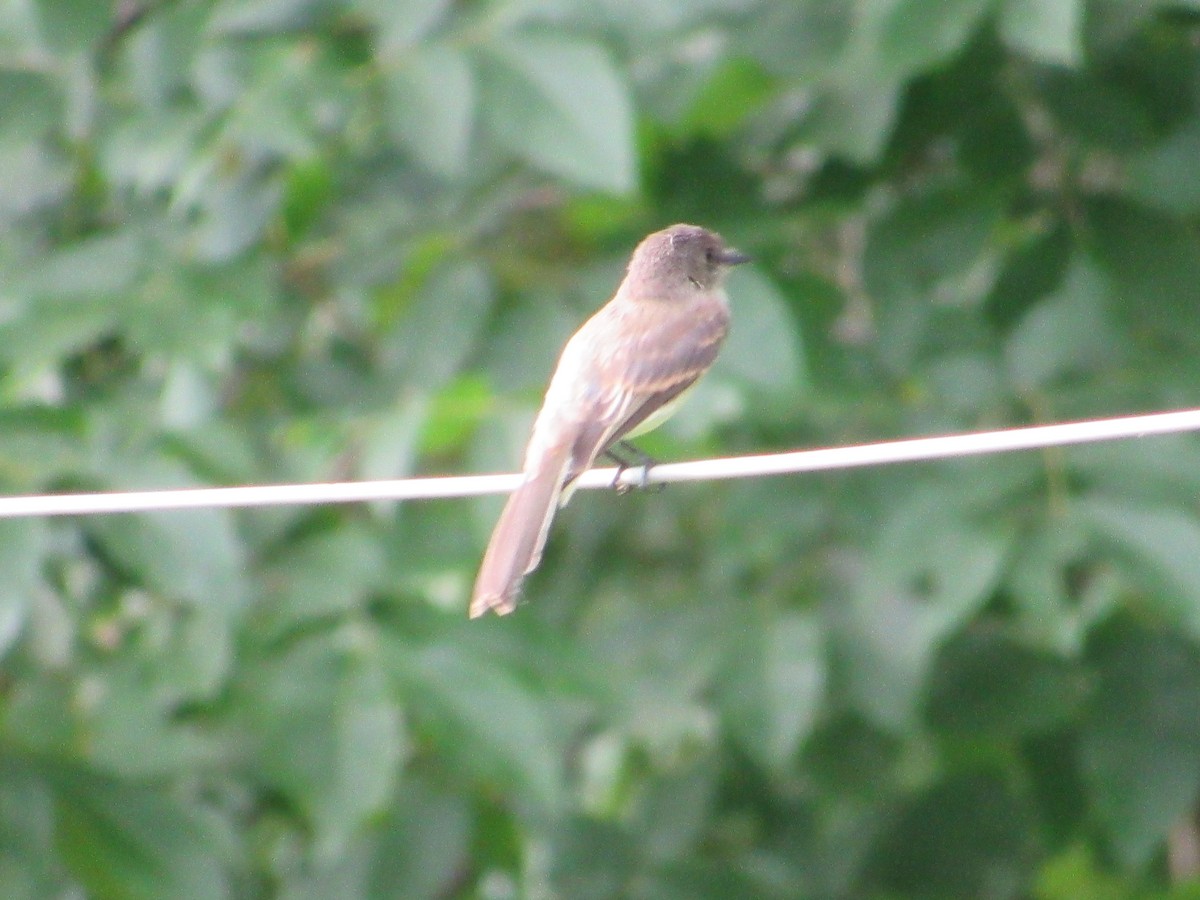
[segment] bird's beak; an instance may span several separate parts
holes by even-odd
[[[721,253],[720,262],[727,266],[733,266],[743,264],[752,261],[752,257],[732,248],[727,248]]]

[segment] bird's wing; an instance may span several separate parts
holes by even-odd
[[[728,329],[729,317],[724,301],[715,297],[711,303],[665,306],[643,302],[603,324],[605,333],[597,334],[592,345],[606,349],[596,356],[589,376],[595,388],[589,414],[580,427],[571,452],[572,465],[566,480],[571,481],[592,465],[596,457],[682,395],[713,363]]]

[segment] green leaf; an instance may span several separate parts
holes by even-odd
[[[794,0],[788,3],[759,4],[751,14],[752,18],[745,28],[739,29],[731,34],[735,47],[742,53],[750,56],[774,73],[789,77],[819,76],[827,70],[844,50],[853,33],[855,22],[855,5],[853,0]]]
[[[215,171],[228,181],[252,183],[251,178],[262,181],[262,164],[273,156],[306,166],[318,155],[320,133],[344,123],[346,94],[338,83],[322,77],[322,61],[289,45],[264,42],[251,59],[252,66],[223,126],[210,159],[198,158],[204,163],[215,164]]]
[[[941,311],[971,308],[982,303],[990,287],[989,262],[993,238],[1001,218],[993,198],[952,190],[938,190],[904,198],[869,228],[863,263],[863,277],[868,294],[876,301],[877,351],[886,370],[898,376],[911,372],[927,341],[937,333],[935,315]]]
[[[1079,258],[1067,229],[1061,224],[1051,228],[1031,227],[1020,230],[1018,238],[1005,255],[995,284],[987,301],[988,318],[1001,328],[1009,328],[1025,313],[1061,286],[1068,267]]]
[[[1157,15],[1159,7],[1166,4],[1161,0],[1155,0],[1149,3],[1128,3],[1121,0],[1114,2],[1103,2],[1091,5],[1088,11],[1088,42],[1103,51],[1108,51],[1133,37],[1147,21]]]
[[[451,794],[415,773],[400,783],[390,812],[376,831],[372,849],[371,897],[394,896],[397,885],[403,885],[404,896],[413,900],[432,900],[446,896],[463,866],[471,858],[472,812],[467,798]]]
[[[213,606],[199,606],[191,609],[181,616],[173,633],[163,646],[162,678],[171,695],[189,701],[213,699],[223,687],[236,663],[234,643],[238,618],[233,611]]]
[[[964,46],[983,17],[994,4],[994,0],[900,0],[894,3],[879,4],[879,8],[890,8],[883,20],[878,47],[888,71],[902,77],[922,71],[958,53]]]
[[[605,673],[604,694],[611,724],[630,744],[661,766],[669,766],[712,741],[712,703],[708,696],[717,673],[739,648],[739,607],[730,603],[720,588],[702,594],[692,574],[670,570],[657,580],[655,569],[643,561],[655,552],[647,547],[629,552],[632,581],[626,591],[613,591],[595,600],[581,637],[585,644],[587,665]],[[632,546],[641,547],[637,537],[654,534],[652,529],[640,530]],[[579,560],[570,559],[567,569],[580,570]],[[786,736],[788,724],[780,721],[778,728]]]
[[[264,568],[260,607],[263,618],[260,628],[269,632],[285,632],[314,621],[353,611],[365,603],[369,593],[383,581],[383,558],[376,537],[366,528],[353,524],[294,541]]]
[[[487,373],[499,394],[511,395],[520,390],[540,396],[544,390],[561,348],[590,312],[608,294],[590,295],[584,311],[572,310],[561,295],[538,292],[517,302],[498,305],[496,318],[487,332],[479,368]],[[615,285],[606,283],[605,289],[610,292]]]
[[[203,190],[198,202],[196,220],[190,231],[190,240],[194,246],[196,258],[201,262],[230,265],[253,245],[261,240],[282,205],[283,185],[277,180],[262,180],[244,171],[232,177],[203,178]]]
[[[870,293],[885,303],[917,297],[927,303],[935,292],[946,292],[945,301],[962,299],[950,293],[985,252],[1000,222],[1000,212],[992,198],[955,190],[937,190],[927,193],[905,197],[870,227],[864,262],[864,277]]]
[[[0,182],[0,222],[18,218],[59,202],[69,193],[72,182],[72,172],[69,162],[63,154],[51,151],[35,142],[22,141],[10,146],[0,141],[0,167],[6,175]]]
[[[506,149],[531,163],[585,187],[620,193],[632,191],[637,181],[633,126],[633,113],[628,88],[606,53],[598,45],[565,37],[529,34],[508,37],[485,47],[481,59],[486,67],[480,108],[489,130]]]
[[[834,616],[838,644],[856,707],[880,726],[897,732],[912,729],[926,691],[935,654],[944,641],[988,600],[999,579],[1014,536],[1008,531],[980,526],[949,514],[943,494],[927,485],[907,502],[896,504],[890,520],[877,529],[877,543],[848,601],[839,604]]]
[[[480,264],[470,261],[453,261],[437,269],[408,301],[407,306],[390,326],[382,342],[384,359],[398,381],[410,390],[432,391],[444,386],[463,366],[474,349],[486,322],[486,315],[494,300],[494,287],[489,273]]]
[[[329,861],[345,853],[365,820],[383,811],[392,798],[398,767],[405,749],[402,717],[389,689],[378,649],[367,634],[352,626],[293,645],[281,655],[244,670],[243,727],[256,738],[256,762],[264,777],[308,816],[315,831],[317,855]]]
[[[466,55],[460,49],[444,45],[432,45],[414,49],[395,62],[387,65],[385,83],[388,92],[389,122],[393,136],[411,152],[422,165],[443,175],[450,176],[462,173],[468,159],[476,110],[476,91],[473,73]]]
[[[1011,47],[1025,53],[1040,62],[1070,66],[1078,65],[1081,60],[1085,5],[1083,0],[1059,0],[1049,3],[1038,0],[1003,0],[999,22],[1001,38]]]
[[[396,649],[395,666],[405,694],[441,754],[476,777],[519,791],[542,809],[555,810],[562,800],[562,784],[556,748],[563,735],[554,735],[549,719],[536,694],[526,689],[512,675],[493,661],[460,652],[448,643],[411,650],[400,645]]]
[[[412,473],[423,441],[439,444],[444,438],[444,434],[430,435],[429,429],[449,429],[445,423],[434,421],[438,412],[425,395],[416,393],[398,399],[396,403],[379,411],[364,422],[360,434],[360,457],[358,472],[361,477],[368,480],[406,477]],[[444,400],[449,399],[452,413],[467,417],[468,421],[459,425],[455,439],[468,434],[475,423],[471,403],[464,395],[463,389],[476,384],[468,379],[439,395]],[[445,448],[457,447],[458,440],[452,439],[443,444]],[[391,503],[376,508],[391,510]]]
[[[1103,442],[1080,446],[1071,450],[1069,461],[1071,473],[1086,480],[1088,484],[1102,485],[1106,497],[1141,504],[1150,508],[1176,508],[1181,497],[1193,493],[1200,494],[1200,447],[1190,434],[1158,435],[1151,440],[1132,440]]]
[[[693,100],[681,127],[686,133],[696,136],[708,136],[718,138],[739,132],[754,112],[771,101],[775,93],[776,83],[758,66],[738,58],[715,72]]]
[[[1059,291],[1032,309],[1015,328],[1005,349],[1006,361],[1010,379],[1022,390],[1042,388],[1063,377],[1091,370],[1102,370],[1112,365],[1120,356],[1120,342],[1108,319],[1106,307],[1110,289],[1106,278],[1086,261],[1077,260],[1068,272]]]
[[[1051,69],[1041,76],[1040,95],[1056,125],[1065,135],[1079,141],[1082,145],[1124,154],[1142,149],[1156,136],[1155,117],[1143,98],[1116,80],[1105,78],[1087,69],[1077,73]]]
[[[463,375],[438,393],[431,404],[413,410],[412,414],[421,418],[421,431],[414,436],[420,440],[414,446],[406,440],[393,446],[393,463],[406,464],[403,454],[407,452],[437,454],[459,451],[472,443],[472,438],[478,435],[480,424],[484,422],[495,405],[495,398],[480,378]],[[399,457],[394,453],[399,450]]]
[[[100,40],[112,26],[114,18],[114,9],[105,3],[95,3],[90,0],[40,0],[36,7],[42,37],[48,47],[54,52],[69,53],[88,50]]]
[[[23,299],[9,310],[5,321],[0,322],[0,357],[30,368],[58,362],[61,357],[101,338],[118,328],[123,316],[132,307],[126,295],[134,288],[143,271],[143,245],[137,236],[128,231],[88,239],[45,254],[41,258],[17,271],[6,273],[12,294]]]
[[[242,606],[246,597],[244,548],[238,538],[231,511],[219,509],[196,509],[91,517],[84,526],[108,555],[136,581],[171,598],[185,601],[191,604],[223,610],[228,614]],[[110,486],[115,490],[182,488],[198,486],[193,478],[176,464],[159,459],[145,461],[141,471],[118,478]]]
[[[113,333],[120,313],[101,297],[89,301],[68,303],[44,302],[17,319],[0,324],[0,359],[23,369],[36,369],[57,364],[64,358]]]
[[[824,693],[824,653],[820,631],[809,615],[785,613],[777,616],[757,617],[748,622],[737,652],[719,683],[718,703],[733,737],[757,763],[767,769],[784,770],[812,728]]]
[[[201,410],[215,402],[212,359],[230,353],[244,335],[249,324],[269,317],[278,301],[280,289],[272,263],[260,257],[252,256],[243,260],[210,266],[190,265],[160,269],[135,295],[136,302],[126,323],[127,334],[136,347],[144,353],[168,356],[178,362],[173,375],[186,373],[195,380],[192,387],[201,393],[192,395],[201,401]],[[179,410],[167,409],[163,417],[179,428],[181,419],[193,426],[200,420],[211,427],[211,418],[203,413],[196,420]]]
[[[88,763],[96,770],[133,780],[149,780],[179,777],[213,764],[220,759],[219,747],[213,737],[191,722],[181,721],[179,706],[187,700],[198,699],[196,695],[180,696],[166,680],[177,677],[173,669],[177,661],[173,654],[153,668],[153,676],[147,676],[143,666],[133,659],[114,662],[110,668],[92,674],[89,683],[93,698],[77,703],[81,708],[77,713],[77,740],[86,735]],[[131,646],[122,649],[127,656],[132,656],[141,649]]]
[[[736,273],[729,288],[732,321],[729,335],[713,370],[732,380],[746,382],[758,389],[794,396],[805,382],[802,350],[797,324],[791,315],[784,298],[770,280],[754,271]]]
[[[18,55],[40,50],[38,35],[39,27],[37,7],[32,4],[24,2],[8,2],[4,9],[5,15],[0,18],[0,51],[5,55]]]
[[[1190,215],[1200,210],[1200,175],[1194,164],[1200,151],[1200,118],[1192,117],[1161,141],[1131,159],[1128,168],[1128,195],[1156,208],[1177,215]]]
[[[1082,735],[1080,759],[1098,814],[1122,862],[1131,866],[1143,866],[1162,847],[1169,829],[1194,806],[1200,787],[1200,721],[1194,714],[1200,706],[1200,660],[1193,646],[1172,634],[1128,626],[1108,631],[1096,649],[1093,660],[1100,678]]]
[[[1044,732],[1063,724],[1080,708],[1085,697],[1083,673],[1068,661],[1022,645],[997,629],[986,626],[969,631],[947,645],[940,653],[931,680],[928,715],[935,727],[971,739],[1018,739]]]
[[[1006,386],[997,361],[968,351],[960,354],[953,354],[932,359],[926,364],[924,374],[925,382],[931,394],[946,411],[971,415],[979,410],[1000,402],[1007,396]]]
[[[1098,621],[1108,617],[1119,600],[1115,593],[1115,579],[1108,577],[1094,578],[1077,587],[1072,576],[1092,557],[1090,529],[1085,522],[1063,518],[1050,521],[1027,531],[1022,537],[1005,574],[1005,593],[1012,598],[1020,631],[1035,646],[1052,649],[1064,655],[1079,653],[1087,636]]]
[[[1197,343],[1193,336],[1200,335],[1200,306],[1195,301],[1195,286],[1200,283],[1200,237],[1188,223],[1132,204],[1104,199],[1089,206],[1089,221],[1097,248],[1096,258],[1104,267],[1120,303],[1113,311],[1135,335],[1147,330],[1159,337],[1173,342],[1182,341],[1194,347]]]
[[[113,130],[100,148],[100,164],[106,176],[145,195],[168,189],[186,172],[201,136],[202,123],[194,114],[172,113],[132,118],[115,125]]]
[[[453,0],[350,0],[349,6],[363,15],[377,28],[377,54],[389,57],[400,51],[412,48],[433,31],[453,7]]]
[[[311,26],[328,10],[329,4],[324,0],[223,0],[213,14],[210,27],[216,33],[234,35],[270,35]]]
[[[941,779],[890,816],[892,825],[880,838],[876,852],[876,869],[887,890],[884,896],[977,897],[983,895],[1018,897],[1038,852],[1034,811],[1028,798],[992,773],[972,773]]]
[[[1174,508],[1146,505],[1089,496],[1072,504],[1074,513],[1125,559],[1133,563],[1136,571],[1149,577],[1151,585],[1157,589],[1155,599],[1164,611],[1170,612],[1177,623],[1193,635],[1200,636],[1200,526],[1190,512]]]
[[[50,548],[50,534],[44,522],[31,519],[7,519],[0,522],[0,661],[4,658],[16,642],[25,626],[27,617],[39,591],[44,588],[42,568]]]
[[[1108,861],[1098,859],[1100,851],[1083,844],[1070,846],[1047,861],[1040,867],[1034,896],[1039,900],[1075,900],[1079,897],[1085,896],[1099,900],[1127,900],[1129,892],[1126,882],[1111,866]],[[1186,900],[1186,894],[1175,899]]]
[[[153,117],[170,120],[179,114],[186,118],[196,117],[197,109],[177,102],[181,92],[191,92],[198,70],[196,64],[212,47],[207,31],[212,4],[172,4],[155,8],[152,15],[146,15],[121,34],[113,46],[129,47],[129,52],[123,54],[122,69],[133,103],[128,107],[129,117],[120,117],[126,126],[138,122],[141,112],[151,112]],[[123,131],[122,122],[115,119],[106,122],[107,127]],[[145,142],[152,147],[158,142],[148,135]],[[140,155],[140,149],[127,145],[128,149]]]
[[[863,262],[864,286],[876,304],[876,350],[886,371],[901,379],[912,372],[929,343],[941,343],[940,319],[983,304],[995,277],[994,238],[1000,224],[1000,213],[993,198],[958,190],[937,190],[902,199],[869,228]],[[979,321],[973,316],[955,320],[954,324]]]
[[[45,781],[21,764],[5,760],[0,763],[0,889],[9,900],[42,900],[66,890],[55,841],[55,826],[51,791]]]
[[[634,837],[612,823],[595,821],[575,816],[554,831],[551,859],[554,863],[548,875],[557,893],[581,900],[601,900],[622,895],[626,885],[636,881],[640,849]]]
[[[72,244],[64,244],[58,249],[44,255],[9,281],[8,288],[15,293],[32,295],[41,298],[86,298],[113,295],[128,291],[144,269],[144,243],[132,230],[94,237]]]
[[[229,896],[230,888],[226,875],[226,862],[232,852],[232,843],[224,825],[193,799],[187,800],[170,791],[108,781],[84,775],[64,774],[55,777],[59,849],[69,869],[91,896],[146,900],[174,897],[196,900],[221,900]]]
[[[672,860],[648,872],[638,872],[636,884],[645,887],[646,894],[660,900],[722,900],[733,897],[749,900],[768,900],[775,892],[770,884],[782,883],[786,878],[789,887],[804,881],[803,875],[786,874],[776,869],[769,878],[734,868],[717,861],[697,858],[691,855]]]
[[[58,123],[61,112],[62,99],[59,87],[48,77],[40,73],[0,68],[0,142],[37,139]]]
[[[222,510],[189,510],[99,517],[88,523],[88,530],[119,565],[127,570],[134,579],[167,596],[198,604],[211,604],[228,609],[240,607],[246,597],[240,545],[235,536],[230,512]]]
[[[632,827],[640,834],[642,853],[657,860],[673,861],[686,854],[696,841],[701,839],[715,804],[719,780],[719,767],[714,755],[704,754],[668,770],[648,780],[636,802],[632,818]]]
[[[812,110],[802,126],[805,138],[830,153],[860,165],[868,165],[877,161],[884,151],[897,117],[902,96],[902,86],[896,81],[865,76],[836,81],[818,90],[813,100]]]

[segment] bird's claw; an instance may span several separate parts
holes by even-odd
[[[649,476],[650,471],[656,463],[654,459],[627,442],[622,441],[607,450],[604,453],[617,464],[617,470],[612,483],[612,488],[619,494],[624,495],[636,489],[645,490],[651,487]],[[640,469],[640,476],[637,481],[626,481],[623,476],[627,470],[636,467]],[[665,486],[660,484],[654,486],[660,490]]]

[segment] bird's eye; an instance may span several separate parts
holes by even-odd
[[[705,255],[706,261],[710,263],[714,262],[715,256],[714,250],[710,247],[705,249]]]

